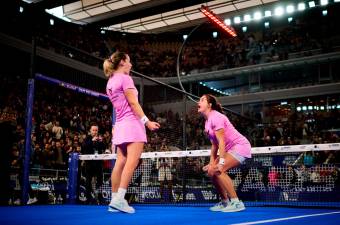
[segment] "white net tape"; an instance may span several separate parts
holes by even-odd
[[[329,144],[320,144],[298,145],[280,146],[260,147],[252,148],[251,151],[253,155],[262,154],[286,153],[293,153],[313,151],[329,151],[340,150],[340,143],[331,143]],[[210,156],[210,150],[190,150],[186,151],[175,151],[153,152],[143,152],[141,158],[148,158],[152,159],[157,158],[170,158],[189,157]],[[116,158],[116,154],[96,154],[92,155],[80,155],[78,160],[111,160]]]

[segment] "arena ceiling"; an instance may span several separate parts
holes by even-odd
[[[185,0],[63,0],[59,1],[53,0],[21,0],[31,5],[38,10],[46,10],[50,13],[54,13],[55,16],[61,17],[67,21],[80,24],[91,24],[105,29],[135,33],[141,32],[148,33],[158,33],[172,30],[176,30],[195,25],[204,21],[204,15],[198,10],[202,4],[206,5],[217,14],[223,17],[242,11],[260,7],[277,2],[279,0]]]

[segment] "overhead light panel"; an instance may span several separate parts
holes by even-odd
[[[260,12],[255,12],[254,15],[254,20],[260,20],[262,17],[262,13]]]
[[[213,38],[217,38],[218,34],[218,32],[213,32],[212,34]]]
[[[231,25],[231,20],[229,19],[225,19],[224,22],[226,25]]]
[[[320,0],[320,5],[324,6],[327,5],[328,5],[328,0]]]
[[[245,14],[247,15],[244,15],[244,22],[248,22],[251,21],[251,16],[249,14]]]
[[[306,6],[305,7],[305,3],[299,3],[298,6],[298,11],[302,11],[305,10]]]
[[[238,17],[234,17],[234,22],[235,24],[239,24],[241,21],[240,17],[236,16]]]
[[[314,1],[309,1],[308,4],[310,8],[312,8],[316,6]]]
[[[265,22],[264,24],[265,28],[269,28],[270,24],[269,22]]]
[[[275,7],[274,14],[276,16],[282,16],[284,14],[284,10],[283,7],[277,7],[276,9]]]
[[[288,5],[286,8],[286,12],[289,13],[293,13],[295,11],[295,7],[292,5]]]
[[[272,16],[272,12],[270,10],[266,10],[265,13],[265,17],[271,17]]]

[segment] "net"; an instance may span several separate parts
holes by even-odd
[[[339,207],[340,198],[339,173],[339,163],[340,143],[331,144],[299,145],[252,148],[253,158],[246,161],[242,166],[232,169],[228,172],[233,181],[238,195],[248,206],[269,205],[318,206]],[[202,171],[202,167],[209,162],[210,150],[191,150],[185,151],[145,152],[129,186],[127,198],[131,203],[150,204],[178,204],[182,205],[191,204],[200,206],[219,201],[219,197],[209,178]],[[107,203],[110,199],[110,173],[104,174],[104,184],[97,190],[104,198]],[[79,160],[114,160],[115,154],[105,154],[103,155],[80,155]]]

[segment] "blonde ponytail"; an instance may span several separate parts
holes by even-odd
[[[112,54],[109,59],[105,59],[103,63],[103,70],[106,77],[109,78],[113,75],[114,71],[117,70],[121,61],[122,60],[126,60],[127,58],[127,54],[123,52],[116,52]]]
[[[104,70],[105,77],[110,78],[112,75],[114,71],[113,65],[111,61],[112,60],[106,59],[105,58],[103,65],[103,72]]]

